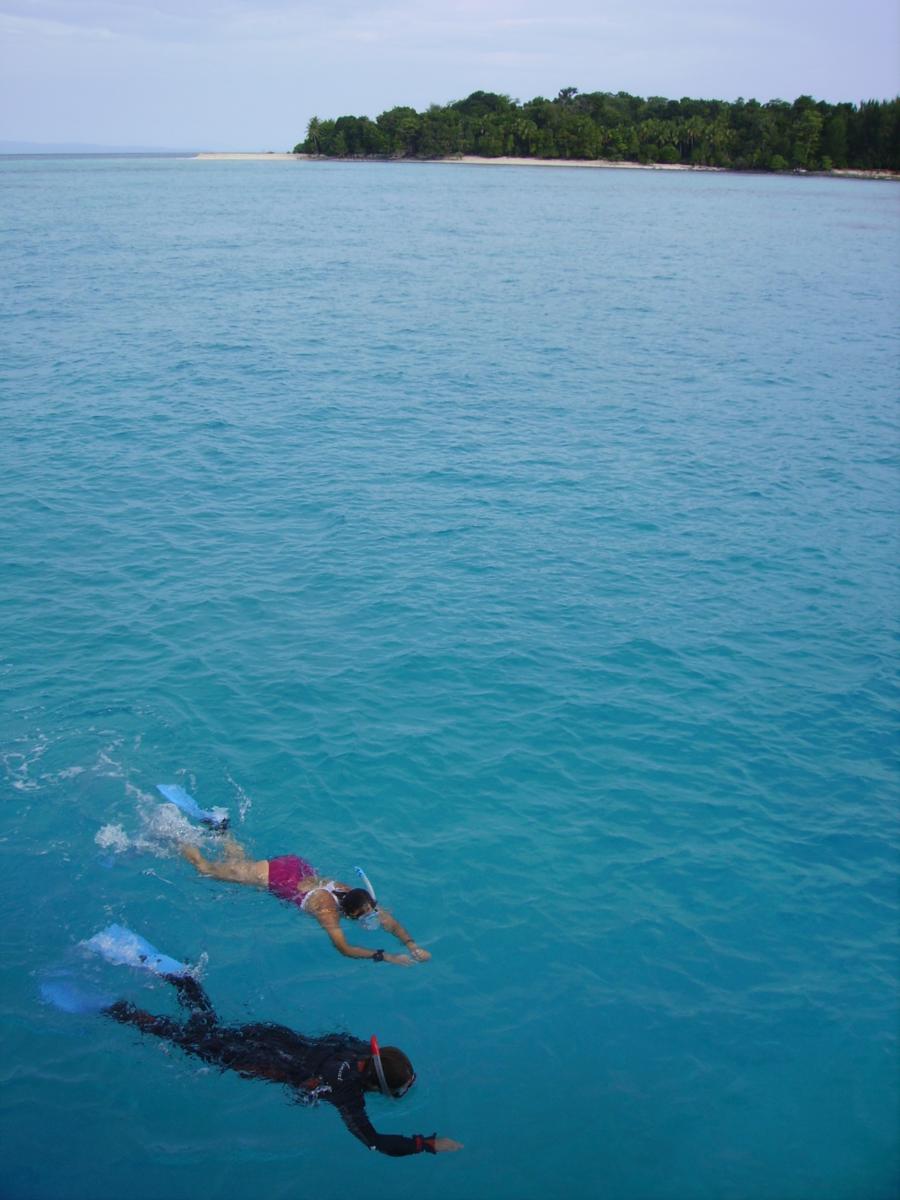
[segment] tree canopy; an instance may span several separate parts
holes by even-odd
[[[295,152],[336,157],[431,159],[464,155],[669,163],[753,170],[826,170],[837,168],[900,170],[900,99],[831,104],[805,96],[788,101],[666,99],[605,92],[582,93],[568,85],[552,100],[540,96],[523,103],[502,94],[480,91],[443,106],[433,105],[423,112],[402,105],[382,113],[375,119],[345,115],[334,119],[311,118],[305,140],[295,146]]]

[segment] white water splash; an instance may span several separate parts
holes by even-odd
[[[245,791],[233,778],[230,774],[226,772],[226,777],[237,793],[239,818],[241,823],[243,823],[249,810],[252,806],[252,800]],[[213,812],[216,813],[220,810],[214,809]]]
[[[95,836],[95,843],[103,849],[111,850],[116,853],[124,853],[131,845],[131,841],[121,825],[109,824],[101,828]]]
[[[175,805],[167,803],[156,804],[149,810],[142,811],[141,816],[144,827],[143,838],[147,843],[158,846],[161,851],[176,852],[178,847],[186,843],[196,846],[204,844],[205,836]]]
[[[133,835],[129,835],[121,824],[106,824],[95,835],[95,843],[103,849],[119,854],[131,851],[151,854],[160,858],[170,858],[178,856],[181,846],[188,844],[199,847],[206,844],[207,836],[189,821],[174,805],[153,803],[138,809],[139,829]]]

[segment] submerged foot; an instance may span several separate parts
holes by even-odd
[[[207,864],[200,851],[197,847],[188,843],[181,844],[180,851],[181,855],[199,871],[204,874]]]
[[[230,833],[223,834],[222,844],[225,860],[232,863],[243,862],[247,860],[246,852]]]

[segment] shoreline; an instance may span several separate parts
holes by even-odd
[[[795,169],[776,172],[688,164],[640,163],[629,161],[522,158],[509,156],[485,157],[467,155],[432,159],[361,157],[337,157],[287,152],[200,152],[193,156],[193,160],[214,161],[260,161],[279,162],[294,161],[317,162],[450,165],[560,168],[579,169],[614,169],[752,175],[774,175],[796,177],[863,179],[900,182],[900,173],[887,170],[842,168],[836,168],[828,171]]]
[[[198,152],[190,157],[195,160],[242,161],[287,161],[312,158],[312,156],[281,152],[207,152]]]

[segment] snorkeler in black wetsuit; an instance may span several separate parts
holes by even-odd
[[[371,1045],[340,1033],[310,1039],[282,1025],[265,1023],[231,1026],[221,1025],[204,990],[193,976],[163,975],[177,990],[179,999],[190,1015],[184,1022],[142,1011],[126,1000],[119,1000],[103,1010],[109,1017],[169,1041],[206,1062],[235,1071],[243,1077],[280,1083],[290,1088],[301,1103],[328,1102],[336,1107],[349,1131],[369,1148],[391,1156],[405,1156],[423,1152],[435,1153],[461,1149],[460,1144],[448,1138],[418,1135],[379,1134],[369,1121],[365,1107],[365,1092],[382,1092],[400,1099],[415,1080],[415,1073],[403,1052],[389,1046],[380,1051],[373,1038]]]

